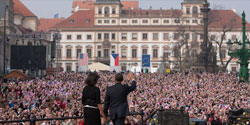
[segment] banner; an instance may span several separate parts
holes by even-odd
[[[142,55],[142,67],[150,67],[150,61],[151,63],[150,59],[150,55]]]
[[[88,54],[86,53],[79,53],[78,64],[78,72],[87,72],[88,70]]]
[[[110,71],[112,72],[113,71],[120,72],[119,58],[119,54],[113,53],[111,54],[110,63]]]

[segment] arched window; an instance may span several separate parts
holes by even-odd
[[[198,14],[198,7],[196,6],[195,5],[192,9],[192,13],[194,14]]]
[[[104,14],[107,15],[110,13],[110,8],[109,7],[105,7],[104,10]]]

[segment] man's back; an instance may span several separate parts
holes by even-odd
[[[107,88],[105,100],[104,111],[107,114],[109,108],[110,112],[110,119],[112,120],[125,117],[129,114],[129,111],[127,99],[127,95],[131,92],[136,89],[136,83],[133,79],[131,87],[126,84],[121,84],[121,82],[119,82],[116,84],[112,86]]]

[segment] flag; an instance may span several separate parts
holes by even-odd
[[[119,54],[117,54],[113,53],[112,55],[111,53],[110,66],[119,66]]]
[[[88,58],[87,53],[79,53],[78,65],[81,66],[87,66],[88,64]]]
[[[142,55],[142,67],[150,67],[150,55]]]

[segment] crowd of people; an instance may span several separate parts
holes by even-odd
[[[196,118],[210,121],[217,120],[223,123],[228,122],[228,113],[230,109],[250,108],[250,84],[246,83],[239,83],[236,75],[223,73],[214,74],[202,73],[177,73],[168,75],[155,73],[136,73],[137,89],[128,95],[128,102],[130,111],[134,111],[139,112],[143,110],[145,114],[144,118],[151,116],[152,112],[161,107],[165,109],[177,109],[184,108],[189,114],[190,118]],[[77,73],[71,72],[69,73],[59,73],[55,75],[50,75],[43,78],[37,78],[30,80],[13,80],[6,83],[0,82],[0,120],[6,120],[35,119],[62,117],[83,116],[83,110],[81,102],[82,92],[83,88],[87,85],[84,82],[87,76],[87,73]],[[114,77],[116,73],[110,72],[98,73],[100,77],[98,85],[101,91],[101,100],[104,101],[105,93],[107,86],[115,85]],[[81,124],[82,119],[76,120],[50,121],[39,122],[41,124],[61,124],[74,125]],[[128,116],[126,120],[127,123],[134,125],[140,122],[140,116]],[[157,122],[155,115],[148,119],[147,123]],[[124,73],[124,83],[131,83],[128,78],[127,73]]]

